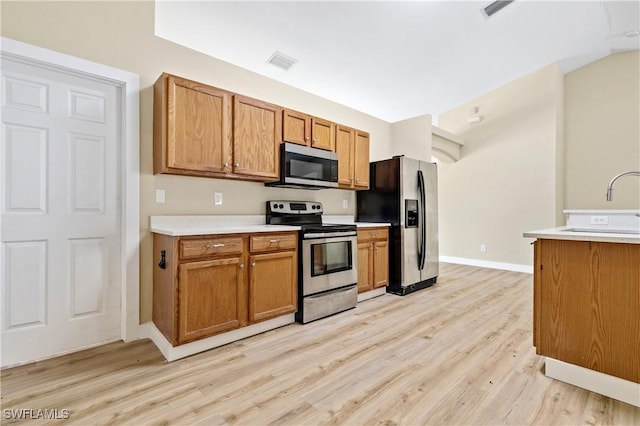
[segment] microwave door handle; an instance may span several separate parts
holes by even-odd
[[[418,230],[419,234],[418,239],[419,243],[418,252],[418,269],[423,271],[426,258],[426,235],[425,210],[426,206],[424,177],[422,171],[418,169],[418,183],[419,195],[418,218]]]

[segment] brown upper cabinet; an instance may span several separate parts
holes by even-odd
[[[278,106],[243,96],[234,95],[233,111],[234,119],[233,147],[234,173],[253,176],[259,180],[277,180],[279,176],[279,146],[282,141],[282,108]]]
[[[232,157],[232,94],[223,90],[164,73],[156,82],[154,88],[154,173],[190,174],[217,174],[231,172],[230,164]]]
[[[154,84],[154,173],[162,173],[267,182],[279,179],[279,146],[283,141],[331,151],[338,153],[339,174],[338,179],[340,189],[369,189],[369,134],[316,117],[169,74],[163,73]]]
[[[278,147],[281,142],[282,128],[282,108],[274,105],[228,92],[211,86],[163,73],[154,85],[154,173],[163,173],[263,181],[277,180],[278,176]]]
[[[336,152],[338,155],[338,179],[339,187],[347,189],[368,189],[369,185],[369,134],[364,132],[340,125],[336,125]]]
[[[331,151],[335,151],[335,123],[305,114],[300,112],[285,109],[283,112],[283,141],[298,144]]]

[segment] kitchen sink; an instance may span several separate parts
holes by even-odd
[[[633,235],[640,235],[640,229],[601,229],[579,228],[570,228],[563,230],[563,232],[598,233],[614,234]]]

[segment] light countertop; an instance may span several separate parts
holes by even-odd
[[[300,226],[276,225],[268,225],[264,223],[265,219],[264,215],[231,215],[227,216],[202,215],[182,216],[150,216],[150,232],[172,236],[214,235],[219,234],[250,233],[296,231],[300,230]],[[328,216],[323,216],[324,223],[341,223],[354,224],[359,227],[380,227],[391,226],[387,223],[368,223],[362,222],[354,223],[353,218],[348,216]]]
[[[567,226],[526,232],[522,235],[527,238],[553,239],[562,240],[588,241],[601,242],[640,244],[640,234],[636,233],[625,233],[625,230],[618,233],[611,230],[605,230],[608,232],[598,232],[598,229],[591,229],[577,228],[581,231],[574,231],[575,227]]]

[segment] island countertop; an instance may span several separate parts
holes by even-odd
[[[530,238],[566,240],[602,242],[640,244],[640,230],[625,230],[599,229],[579,228],[572,226],[563,226],[561,227],[531,231],[523,233],[523,237]]]

